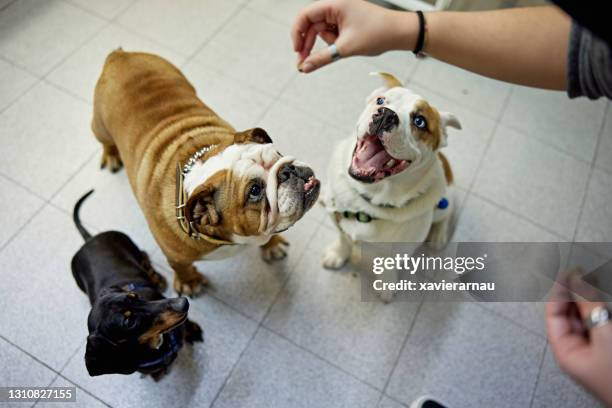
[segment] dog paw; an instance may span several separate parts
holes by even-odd
[[[194,273],[190,276],[189,280],[182,280],[175,276],[174,283],[174,289],[179,295],[183,295],[191,297],[195,297],[202,292],[204,286],[208,285],[208,279],[202,274],[194,270]]]
[[[263,260],[268,263],[286,258],[287,254],[286,248],[289,244],[282,236],[278,235],[273,235],[269,242],[261,246],[261,255]]]
[[[350,249],[348,249],[341,247],[336,243],[335,243],[326,250],[323,257],[322,263],[325,268],[334,270],[342,268],[347,262],[350,256]]]
[[[193,344],[195,342],[204,342],[203,336],[203,332],[200,326],[196,323],[188,319],[185,323],[185,339],[189,344]]]
[[[431,229],[427,238],[427,242],[430,247],[435,251],[439,251],[445,248],[448,243],[449,238],[448,227],[448,222],[440,222],[440,223],[432,225]]]
[[[120,170],[123,165],[116,146],[104,146],[103,151],[100,168],[103,169],[108,167],[113,174]]]

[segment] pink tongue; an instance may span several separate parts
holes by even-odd
[[[384,149],[381,143],[377,140],[371,140],[369,136],[367,139],[363,140],[362,145],[358,147],[358,148],[354,155],[355,162],[359,167],[366,168],[380,168],[392,158]]]

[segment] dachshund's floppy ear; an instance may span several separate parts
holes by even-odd
[[[85,361],[86,367],[90,376],[96,376],[106,374],[130,374],[136,371],[135,365],[124,354],[119,352],[118,347],[103,336],[94,333],[88,336],[85,357]]]
[[[268,144],[273,142],[266,131],[260,128],[254,128],[239,132],[235,133],[234,138],[234,143],[238,144],[245,143],[251,143]]]

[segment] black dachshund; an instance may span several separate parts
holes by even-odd
[[[80,206],[93,191],[91,190],[77,201],[73,213],[73,218],[77,228],[86,242],[73,257],[71,265],[73,275],[80,289],[88,295],[92,308],[88,317],[88,336],[85,357],[86,368],[91,376],[114,373],[130,374],[136,371],[150,375],[157,381],[165,374],[185,341],[189,343],[203,341],[201,327],[186,318],[190,303],[183,297],[167,299],[161,293],[166,287],[166,280],[153,269],[146,253],[140,250],[126,234],[115,231],[109,231],[93,236],[82,226],[79,217]]]

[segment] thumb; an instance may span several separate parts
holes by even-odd
[[[323,49],[316,52],[312,54],[303,61],[298,68],[299,68],[300,72],[307,73],[312,72],[333,62],[332,55],[329,46]],[[345,56],[336,42],[336,48],[338,52],[341,56]]]

